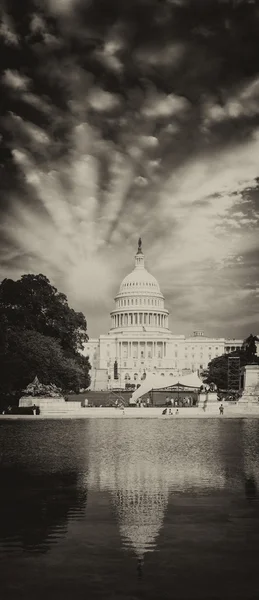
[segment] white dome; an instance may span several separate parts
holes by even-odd
[[[133,271],[124,278],[120,286],[119,293],[120,294],[125,292],[129,294],[133,292],[148,292],[152,295],[153,293],[157,293],[161,294],[158,282],[157,281],[154,276],[149,273],[145,268],[140,268],[136,267]]]
[[[117,329],[126,330],[129,328],[142,331],[146,327],[153,331],[159,331],[168,328],[168,312],[164,306],[164,298],[156,278],[147,271],[145,265],[141,239],[139,239],[138,250],[135,256],[135,269],[125,277],[121,283],[119,291],[115,297],[115,309],[111,312],[112,324],[111,330]]]

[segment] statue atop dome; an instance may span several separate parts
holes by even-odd
[[[137,254],[142,254],[142,241],[141,236],[138,241],[138,249]]]

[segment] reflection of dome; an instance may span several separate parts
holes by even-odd
[[[119,525],[124,547],[133,549],[138,558],[144,558],[145,553],[154,551],[156,547],[156,539],[161,529],[168,500],[168,490],[152,490],[152,481],[148,489],[142,489],[141,481],[139,483],[140,490],[135,490],[133,481],[133,489],[123,490],[118,490],[115,496],[113,493],[113,498],[117,512],[119,521]]]
[[[109,491],[115,509],[124,549],[133,549],[138,559],[143,560],[146,553],[155,551],[159,534],[162,528],[170,494],[186,493],[187,491],[209,493],[209,491],[222,488],[225,484],[225,476],[218,458],[218,438],[213,438],[213,445],[209,428],[202,432],[202,444],[194,443],[200,429],[200,424],[184,423],[185,436],[181,433],[172,436],[172,430],[161,425],[164,421],[153,421],[144,426],[141,420],[132,420],[121,421],[112,420],[89,420],[88,437],[90,441],[89,468],[87,479],[88,488]],[[187,442],[189,432],[191,441]]]

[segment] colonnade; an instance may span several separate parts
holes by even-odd
[[[151,326],[156,327],[168,328],[168,315],[163,313],[143,312],[129,312],[125,313],[117,313],[111,315],[112,321],[112,328],[134,326],[143,325],[147,325]]]
[[[147,358],[165,358],[167,353],[167,349],[166,342],[162,341],[131,341],[123,342],[119,341],[117,347],[117,355],[118,359],[122,361],[130,358],[134,359]]]

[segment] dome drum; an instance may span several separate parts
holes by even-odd
[[[143,311],[134,309],[134,311],[125,312],[118,311],[114,311],[111,313],[112,323],[112,329],[119,328],[134,328],[139,327],[143,328],[143,326],[149,328],[163,328],[168,329],[168,311],[164,310],[160,311],[159,310],[153,311]]]

